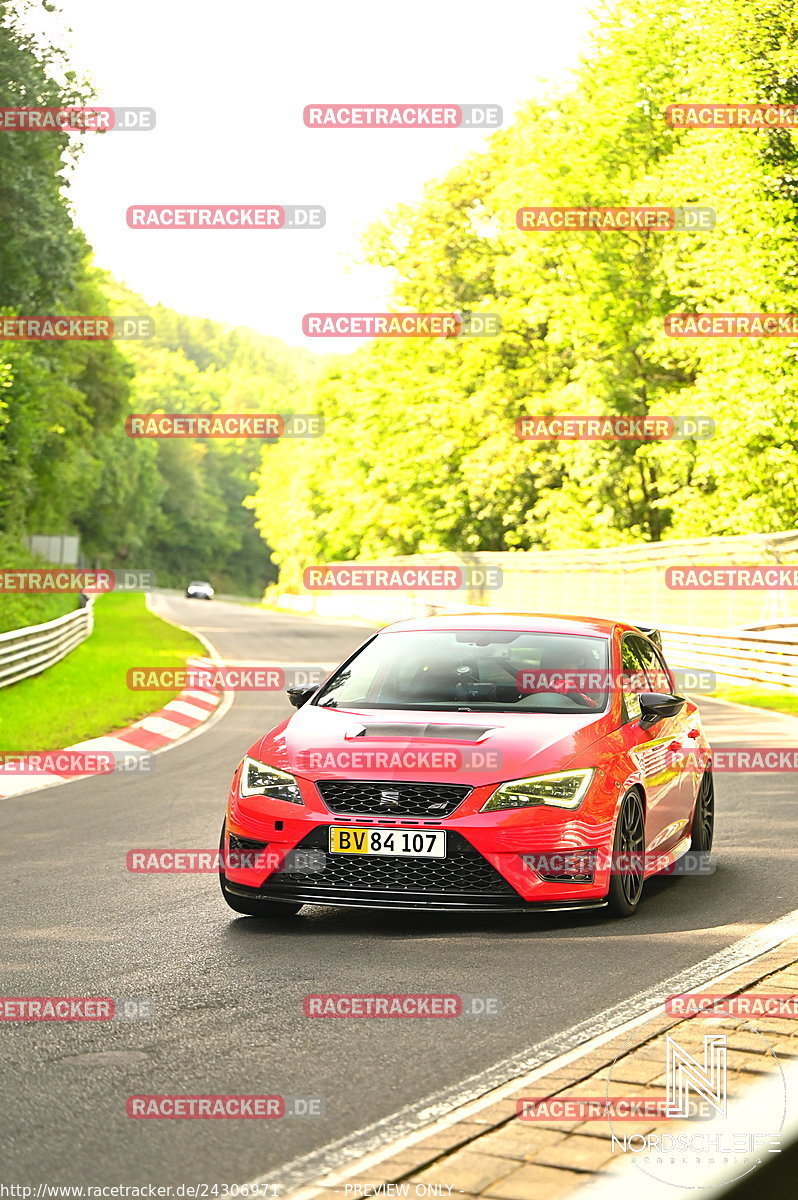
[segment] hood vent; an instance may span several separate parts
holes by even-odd
[[[448,741],[476,743],[481,741],[494,730],[479,726],[430,723],[422,724],[387,723],[375,724],[359,725],[346,732],[345,736],[348,740],[356,737],[375,738],[428,739]]]

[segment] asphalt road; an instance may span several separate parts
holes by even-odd
[[[3,1099],[0,1182],[24,1184],[161,1184],[242,1182],[436,1093],[691,966],[794,907],[798,872],[795,850],[798,815],[794,775],[720,775],[717,781],[717,871],[713,876],[649,882],[641,910],[632,921],[611,923],[602,913],[480,916],[382,913],[313,908],[280,923],[235,917],[222,901],[214,875],[133,875],[126,870],[126,851],[142,847],[216,848],[230,774],[247,744],[291,710],[282,694],[239,693],[227,715],[206,733],[157,756],[154,774],[94,778],[0,802],[2,874],[2,993],[6,995],[152,997],[154,1020],[104,1023],[7,1023],[0,1026],[0,1083]],[[339,660],[368,634],[366,627],[262,613],[236,604],[167,598],[163,611],[207,634],[224,658],[309,664]],[[448,1020],[312,1020],[303,1015],[302,996],[320,992],[439,992],[499,996],[499,1016]],[[268,1094],[325,1098],[324,1116],[276,1121],[131,1120],[126,1114],[126,1097],[141,1093]],[[797,744],[798,721],[706,703],[705,715],[716,744]]]

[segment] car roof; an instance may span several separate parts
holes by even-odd
[[[527,612],[499,612],[487,611],[478,613],[470,612],[417,618],[394,623],[379,630],[381,634],[399,632],[447,630],[508,630],[524,632],[540,632],[609,637],[616,628],[640,633],[638,626],[629,623],[603,618],[570,615],[534,614]]]

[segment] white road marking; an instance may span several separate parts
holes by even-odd
[[[217,694],[206,690],[194,689],[185,689],[179,694],[191,702],[201,702],[205,705],[215,706]],[[211,710],[206,707],[202,710],[206,712]]]
[[[77,776],[67,777],[51,775],[19,775],[15,776],[2,774],[0,777],[1,799],[8,799],[31,792],[47,789],[68,782],[73,782],[77,779],[90,777],[88,776]]]
[[[202,720],[208,716],[209,710],[200,707],[183,700],[176,700],[170,702],[168,708],[169,712],[176,712],[181,714],[198,720]]]
[[[136,723],[136,728],[151,733],[157,734],[171,738],[179,738],[185,731],[187,727],[179,723],[171,721],[162,716],[149,716]]]
[[[138,749],[125,740],[111,736],[102,736],[97,738],[89,739],[66,748],[70,750],[83,749],[100,752],[114,752],[130,754]]]

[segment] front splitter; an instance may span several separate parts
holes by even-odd
[[[236,884],[226,879],[225,890],[243,898],[323,906],[365,908],[400,911],[474,912],[487,913],[512,913],[561,912],[607,908],[607,899],[548,902],[481,902],[479,898],[465,897],[442,897],[427,895],[388,896],[375,893],[360,893],[356,897],[331,890],[328,894],[318,890],[282,889],[278,892],[263,891]]]

